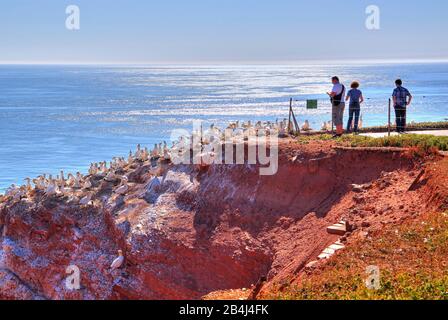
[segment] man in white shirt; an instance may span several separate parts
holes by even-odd
[[[332,79],[333,86],[332,91],[327,93],[330,96],[332,104],[332,119],[333,123],[336,127],[336,133],[335,137],[339,137],[343,135],[343,116],[345,108],[345,85],[341,84],[339,78],[335,76]]]

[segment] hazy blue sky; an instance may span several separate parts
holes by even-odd
[[[157,1],[147,0],[2,0],[0,4],[0,62],[118,62],[129,63],[189,62],[202,63],[225,62],[283,62],[303,60],[340,59],[444,59],[448,57],[448,44],[446,33],[448,29],[448,0],[343,0],[339,1],[319,0],[162,0]],[[68,31],[65,27],[65,7],[71,4],[79,5],[81,12],[81,31]],[[365,8],[371,4],[378,5],[381,10],[381,31],[370,31],[365,28]]]

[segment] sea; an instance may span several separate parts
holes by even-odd
[[[414,101],[408,112],[409,121],[442,121],[448,119],[448,63],[383,63],[337,65],[317,64],[295,65],[128,65],[0,65],[0,194],[13,183],[20,185],[27,176],[33,178],[44,173],[56,175],[61,169],[65,172],[86,172],[91,162],[109,161],[116,156],[125,156],[139,144],[151,148],[154,144],[165,140],[169,142],[174,129],[185,129],[191,131],[193,121],[200,120],[206,127],[212,124],[223,126],[235,121],[272,121],[288,118],[289,102],[292,97],[294,111],[299,123],[310,122],[312,128],[320,130],[322,122],[331,120],[331,108],[326,92],[331,89],[331,77],[337,75],[348,88],[353,80],[359,81],[366,100],[362,108],[363,126],[383,125],[387,123],[388,111],[388,100],[393,92],[395,78],[403,78],[404,84],[414,96]],[[307,99],[318,99],[318,109],[306,109]]]

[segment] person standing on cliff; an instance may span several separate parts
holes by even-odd
[[[352,127],[355,134],[359,133],[358,132],[359,122],[361,110],[361,105],[364,101],[363,93],[359,89],[360,83],[354,80],[351,85],[351,90],[349,90],[347,94],[346,101],[350,101],[349,106],[349,117],[347,125],[347,132],[351,131]]]
[[[344,131],[343,128],[343,116],[345,108],[345,85],[341,84],[339,78],[336,76],[332,78],[333,87],[331,91],[327,93],[330,97],[332,105],[332,119],[333,123],[336,127],[336,134],[332,137],[338,137],[342,136]]]
[[[397,132],[401,134],[401,133],[405,133],[406,125],[406,119],[407,107],[410,106],[413,97],[408,90],[402,86],[403,83],[401,79],[398,79],[395,81],[396,87],[393,92],[393,103],[395,111],[396,117],[396,122]]]

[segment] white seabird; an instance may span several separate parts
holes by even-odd
[[[91,201],[92,196],[89,192],[86,196],[79,201],[79,204],[83,206],[88,205]]]
[[[141,158],[142,153],[141,146],[139,143],[137,146],[137,150],[134,156],[136,160],[137,159],[140,160]]]
[[[124,256],[123,255],[122,250],[118,250],[118,257],[112,262],[111,267],[110,265],[111,270],[115,270],[120,268],[123,264],[124,260]]]
[[[97,163],[92,163],[89,170],[89,174],[92,175],[96,175],[98,172],[98,167]]]
[[[310,125],[308,120],[306,120],[302,127],[302,130],[305,131],[309,131],[311,130]]]
[[[321,126],[321,130],[324,131],[326,131],[327,130],[327,126],[326,122],[323,122]]]
[[[64,172],[62,169],[60,172],[60,179],[59,183],[60,181],[60,186],[65,186],[66,183],[65,178]]]
[[[80,185],[83,178],[80,172],[77,172],[73,187],[74,188],[78,189],[81,188],[81,185]]]
[[[128,184],[127,186],[128,179],[125,175],[124,177],[123,175],[122,182],[121,186],[116,189],[115,193],[122,195],[126,194],[129,189]]]
[[[26,189],[28,193],[29,192],[32,190],[31,179],[28,177],[24,179],[27,183],[26,185]]]
[[[56,183],[52,178],[51,180],[50,178],[49,183],[45,191],[46,195],[49,196],[56,194],[58,190]]]
[[[87,179],[84,184],[83,187],[83,189],[90,189],[92,187],[92,183],[91,183],[90,179]]]
[[[109,172],[104,179],[105,181],[110,182],[111,182],[117,179],[117,177],[113,171],[112,170],[110,171]]]
[[[72,187],[74,186],[75,182],[75,176],[74,178],[73,174],[69,173],[67,177],[67,186]]]
[[[154,148],[151,152],[151,156],[154,158],[160,157],[160,151],[157,144],[156,145],[155,143]]]

